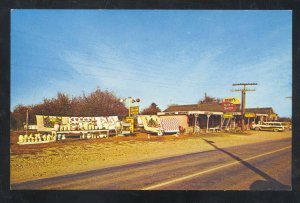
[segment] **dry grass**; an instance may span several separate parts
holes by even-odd
[[[146,133],[141,133],[134,136],[122,137],[113,137],[100,139],[86,140],[73,140],[46,144],[30,145],[25,145],[21,146],[16,143],[16,133],[11,133],[11,182],[13,183],[36,179],[68,174],[129,163],[189,153],[209,150],[214,149],[200,138],[205,137],[213,141],[220,147],[226,147],[264,141],[269,140],[280,139],[291,136],[291,132],[266,132],[248,131],[245,133],[218,133],[181,135],[177,137],[173,135],[163,136],[153,136],[149,139]]]

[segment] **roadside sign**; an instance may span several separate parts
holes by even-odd
[[[252,118],[256,117],[255,113],[250,112],[246,112],[245,115],[246,118]]]
[[[233,118],[233,114],[229,112],[230,113],[225,113],[223,114],[223,118]]]
[[[130,123],[130,127],[129,127],[132,134],[134,131],[134,117],[126,117],[125,120],[126,122]]]
[[[241,104],[239,99],[237,98],[227,97],[229,98],[225,98],[224,97],[223,102],[229,102],[233,104]]]
[[[139,113],[139,106],[134,106],[130,107],[130,115],[135,115]]]
[[[236,110],[236,105],[230,102],[222,102],[223,111],[226,112],[232,112]]]
[[[134,121],[134,117],[129,117],[128,115],[125,119],[126,121],[131,122],[133,123]]]
[[[277,114],[272,113],[271,115],[270,113],[270,118],[276,118],[277,116]]]

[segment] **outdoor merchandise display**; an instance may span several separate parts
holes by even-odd
[[[163,130],[161,126],[160,120],[158,116],[156,115],[141,115],[143,116],[139,116],[142,120],[143,126],[145,131],[147,131],[151,133],[161,133]]]
[[[156,134],[161,135],[164,133],[177,133],[179,132],[180,122],[179,118],[175,117],[176,116],[168,117],[153,115],[142,115],[138,117],[142,122],[143,126],[145,130],[151,133],[158,133]],[[186,121],[186,116],[182,116],[185,117],[182,119]]]
[[[40,131],[70,131],[91,130],[115,130],[116,127],[116,123],[119,121],[117,116],[99,117],[70,117],[50,116],[36,115],[37,125],[37,130]]]
[[[31,144],[37,144],[44,143],[55,142],[57,138],[56,139],[56,135],[50,134],[39,134],[41,133],[34,134],[30,133],[29,135],[25,134],[26,135],[19,135],[18,138],[18,142],[16,142],[20,145]]]
[[[179,120],[176,118],[165,118],[161,117],[160,119],[161,121],[162,127],[165,133],[178,133],[179,131]]]
[[[70,117],[56,116],[36,115],[37,126],[37,130],[39,133],[27,135],[27,134],[18,136],[18,144],[22,145],[27,144],[35,144],[53,142],[60,140],[65,140],[67,135],[70,133],[80,134],[76,137],[82,139],[90,139],[108,137],[109,135],[109,131],[114,130],[117,134],[117,129],[120,122],[117,116],[99,117]]]

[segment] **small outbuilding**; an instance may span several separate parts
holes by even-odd
[[[274,112],[273,108],[271,107],[266,107],[260,108],[256,107],[258,108],[246,108],[246,114],[252,114],[253,116],[252,122],[256,123],[263,122],[274,121],[278,120],[278,114]]]
[[[206,129],[207,132],[210,128],[220,128],[222,120],[222,116],[223,114],[221,105],[217,103],[206,103],[205,104],[201,104],[179,105],[172,105],[162,112],[159,112],[158,115],[186,115],[187,117],[187,121],[188,127],[192,127],[194,132],[196,132],[200,130],[201,129]]]

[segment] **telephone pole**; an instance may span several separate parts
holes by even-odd
[[[257,83],[236,83],[231,85],[236,86],[243,86],[243,88],[239,89],[231,90],[234,91],[240,91],[241,93],[241,110],[242,122],[242,126],[241,130],[244,131],[245,127],[244,120],[246,105],[246,92],[249,91],[255,91],[255,89],[248,89],[245,87],[250,86],[257,85]]]
[[[28,110],[27,108],[26,115],[26,135],[28,135],[28,118],[29,118],[28,114]]]

